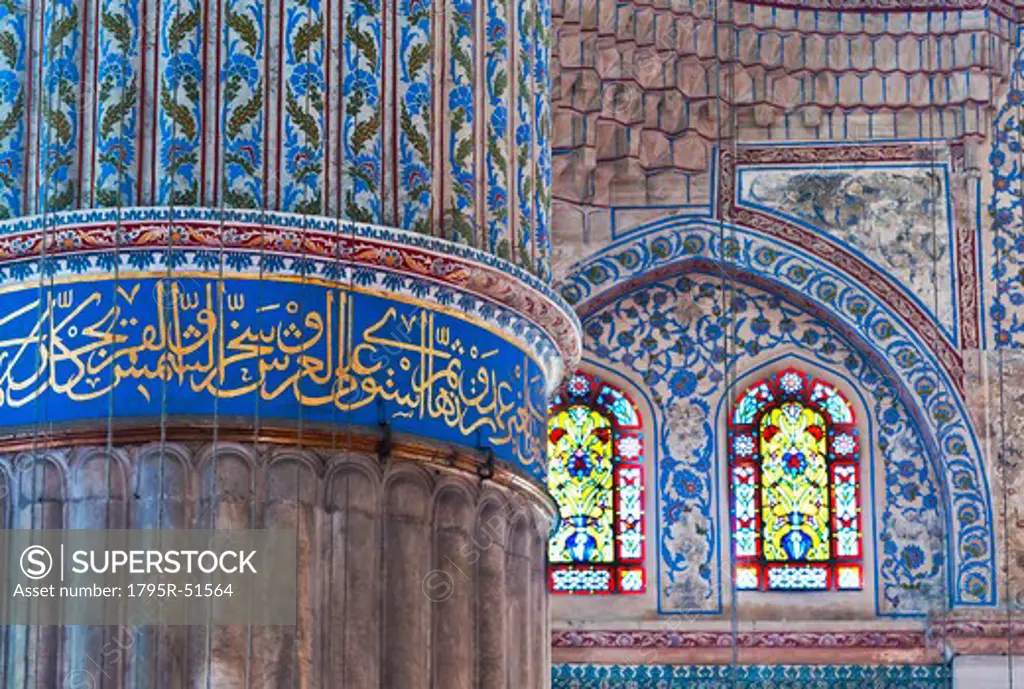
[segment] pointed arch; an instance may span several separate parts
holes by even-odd
[[[770,291],[834,328],[892,383],[919,431],[936,474],[941,479],[949,539],[948,561],[954,565],[950,573],[952,605],[991,606],[997,603],[994,528],[989,482],[974,427],[965,409],[963,364],[923,338],[914,321],[862,285],[863,276],[853,275],[779,238],[743,226],[697,218],[677,217],[660,220],[576,264],[558,286],[563,297],[572,304],[586,325],[591,315],[640,287],[692,272],[714,274]]]

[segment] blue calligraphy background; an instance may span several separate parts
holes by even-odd
[[[544,377],[538,364],[512,342],[457,312],[348,287],[304,281],[187,278],[157,278],[106,280],[29,288],[3,294],[0,316],[0,426],[13,428],[109,417],[123,419],[167,415],[211,415],[320,424],[375,426],[386,418],[394,430],[474,447],[491,447],[497,457],[541,481],[546,471],[535,443],[542,438],[545,410]]]

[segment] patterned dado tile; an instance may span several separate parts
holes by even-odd
[[[622,665],[555,665],[552,670],[552,689],[862,689],[867,686],[876,689],[936,689],[949,686],[950,674],[946,666],[846,666],[838,665],[816,666],[783,665],[773,666],[709,666],[687,665],[680,666]]]

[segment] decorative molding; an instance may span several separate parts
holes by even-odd
[[[625,631],[592,631],[556,629],[552,633],[552,648],[607,648],[630,649],[709,648],[737,647],[746,648],[916,649],[933,646],[924,631],[912,630],[890,631],[741,632],[734,636],[730,631],[701,631],[685,632],[661,630]]]
[[[214,265],[231,264],[231,256],[286,256],[291,264],[319,259],[321,272],[331,272],[336,279],[345,266],[364,267],[399,274],[468,291],[481,300],[504,306],[542,328],[557,343],[563,363],[553,365],[550,383],[553,389],[561,377],[561,367],[570,370],[580,358],[581,344],[578,319],[572,309],[543,281],[499,258],[467,246],[411,232],[320,217],[267,212],[190,208],[138,208],[80,211],[17,219],[0,223],[0,283],[23,283],[39,273],[39,262],[46,261],[46,274],[81,274],[91,268],[99,274],[109,273],[111,256],[118,255],[131,266],[130,252],[143,249],[163,253],[194,250]]]
[[[0,291],[10,311],[4,322],[7,384],[1,397],[4,433],[18,433],[45,425],[94,424],[111,417],[132,422],[169,415],[258,416],[272,423],[339,423],[374,427],[387,418],[393,430],[471,447],[484,447],[534,481],[543,482],[546,468],[543,440],[548,395],[580,352],[579,324],[574,312],[544,282],[492,255],[417,233],[306,216],[254,212],[156,208],[73,212],[0,222]],[[48,332],[28,351],[18,339],[35,332]],[[52,362],[49,376],[37,372]]]

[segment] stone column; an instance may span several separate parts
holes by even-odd
[[[197,626],[130,629],[80,628],[15,627],[6,630],[3,686],[18,689],[277,689],[433,689],[546,687],[548,634],[543,545],[555,508],[545,490],[547,400],[581,355],[579,322],[571,308],[542,280],[496,257],[451,242],[397,229],[265,212],[149,208],[101,213],[87,223],[77,214],[26,223],[25,245],[89,233],[86,256],[61,255],[60,273],[41,288],[37,278],[5,285],[5,303],[15,316],[0,323],[0,341],[8,343],[0,368],[26,391],[14,404],[0,394],[0,465],[9,477],[9,523],[16,528],[287,529],[297,534],[295,627]],[[111,273],[100,253],[110,248],[132,266],[154,265],[170,240],[189,262],[167,273]],[[82,365],[54,366],[44,385],[29,362],[66,361],[70,356]],[[38,303],[52,306],[51,333],[39,334]],[[117,371],[101,396],[88,370]],[[213,276],[214,243],[225,260]],[[19,342],[34,342],[32,355],[16,353]],[[108,641],[128,649],[104,653]],[[130,248],[117,238],[142,238]],[[116,320],[116,339],[105,329]]]
[[[56,451],[12,474],[16,526],[60,527],[65,513],[75,526],[129,525],[134,528],[287,528],[298,532],[297,623],[294,627],[153,627],[119,630],[130,653],[104,655],[104,645],[115,630],[104,628],[17,627],[9,629],[3,686],[24,689],[103,687],[141,689],[295,689],[486,688],[539,689],[549,685],[547,655],[550,633],[544,583],[544,545],[554,506],[534,485],[499,468],[488,480],[454,465],[406,456],[401,445],[383,459],[364,452],[222,443],[198,445],[172,443],[119,447],[110,455],[93,447]],[[131,508],[125,506],[126,485],[131,485]]]
[[[101,451],[80,454],[69,463],[68,501],[64,509],[69,528],[99,530],[124,528],[126,520],[124,501],[127,481],[125,468],[118,454]],[[116,665],[123,662],[122,631],[116,626],[92,625],[64,626],[63,643],[63,672],[65,677],[73,678],[87,671],[95,677],[94,689],[119,689],[120,685],[113,680],[118,673]],[[79,585],[72,576],[67,583],[71,586]],[[71,599],[66,603],[69,607],[81,603]],[[105,649],[102,653],[95,651]]]
[[[12,495],[16,496],[14,501],[12,527],[20,529],[59,529],[64,527],[63,512],[68,489],[66,464],[57,456],[28,453],[5,459],[16,468],[12,483]],[[62,686],[60,648],[61,628],[56,626],[30,626],[22,625],[9,628],[7,657],[3,675],[5,687],[12,689],[46,689]]]
[[[135,453],[131,468],[131,504],[129,512],[129,527],[133,529],[187,529],[191,505],[190,492],[192,465],[190,452],[181,446],[153,444]],[[131,650],[127,657],[124,677],[126,689],[147,689],[156,682],[159,686],[182,688],[186,686],[188,628],[176,626],[146,626],[133,631]],[[174,604],[157,601],[159,608]]]
[[[475,610],[475,571],[471,559],[473,551],[473,528],[475,521],[474,496],[464,486],[455,481],[441,486],[436,503],[434,569],[425,581],[424,592],[433,604],[433,670],[434,686],[456,689],[470,689],[475,686],[475,631],[471,623]]]

